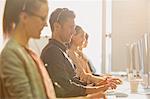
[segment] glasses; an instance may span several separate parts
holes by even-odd
[[[58,14],[56,20],[57,23],[59,21],[60,17],[62,14],[64,12],[68,10],[67,8],[63,8]]]
[[[32,12],[26,12],[29,14],[33,16],[39,17],[42,21],[46,21],[47,17],[48,16],[41,16]]]

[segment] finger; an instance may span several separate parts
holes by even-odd
[[[97,85],[97,89],[100,91],[106,92],[105,91],[110,87],[106,84],[98,86]]]
[[[115,83],[116,84],[120,84],[121,82],[117,80],[112,80],[111,82]]]
[[[116,87],[117,87],[115,83],[110,83],[111,90],[112,89],[116,89]]]
[[[113,80],[117,80],[121,82],[123,81],[119,78],[113,77],[112,78]]]
[[[110,82],[113,82],[117,84],[121,84],[122,82],[123,81],[117,78],[112,78],[107,80]]]
[[[104,80],[97,83],[96,82],[97,87],[98,85],[102,85],[107,84],[107,79]]]

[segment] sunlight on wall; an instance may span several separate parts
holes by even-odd
[[[101,52],[102,44],[102,13],[102,0],[69,0],[52,0],[49,2],[50,10],[50,14],[54,9],[59,8],[69,8],[69,9],[74,11],[76,15],[76,24],[77,24],[83,27],[83,28],[89,35],[89,42],[88,46],[85,50],[85,52],[88,57],[91,61],[95,67],[96,68],[96,72],[99,73],[101,72],[101,64],[102,58],[101,60],[102,50]],[[47,33],[46,30],[45,33]]]
[[[5,2],[5,0],[1,0],[0,3],[0,49],[1,49],[3,41],[3,40],[2,31],[3,33],[2,28],[2,21],[4,8]]]

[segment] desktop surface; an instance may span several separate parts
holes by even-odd
[[[130,91],[130,84],[127,80],[127,78],[123,78],[123,82],[120,86],[119,84],[116,90],[108,91],[107,95],[108,99],[150,99],[150,88],[143,88],[143,87],[140,82],[140,85],[139,83],[138,91],[133,93],[133,92]]]

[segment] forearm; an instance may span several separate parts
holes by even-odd
[[[105,81],[105,78],[98,76],[90,75],[90,78],[95,84]]]
[[[55,89],[55,90],[57,97],[69,97],[78,96],[82,96],[86,95],[85,93],[85,89],[82,85],[78,84],[73,81],[75,79],[71,79],[74,77],[70,76],[67,72],[65,72],[60,68],[54,68],[56,69],[52,68],[48,68],[49,73],[54,85]],[[56,64],[55,66],[57,66]]]
[[[55,86],[55,90],[57,97],[72,97],[81,96],[85,96],[88,95],[84,92],[86,92],[86,88],[79,84],[77,84],[74,82],[66,81],[62,81],[64,82],[59,83],[59,87],[57,86]]]

